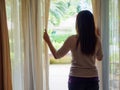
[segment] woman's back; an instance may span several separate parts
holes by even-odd
[[[94,55],[86,55],[81,52],[80,48],[80,44],[79,44],[77,49],[76,50],[76,45],[78,37],[77,35],[73,35],[67,39],[69,39],[68,45],[70,45],[70,49],[72,54],[72,61],[70,73],[70,76],[85,77],[93,77],[98,76],[97,70],[95,65],[96,57],[100,57],[98,58],[102,57],[102,50],[100,42],[100,40],[98,37],[97,41],[95,53]],[[99,53],[99,54],[96,53],[100,52]]]

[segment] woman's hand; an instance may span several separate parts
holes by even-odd
[[[50,40],[49,36],[46,29],[45,28],[44,36],[43,37],[50,49],[50,50],[55,58],[56,58],[56,50],[52,44]]]
[[[50,39],[46,29],[45,28],[44,36],[43,37],[47,44],[48,43],[50,42]]]
[[[101,36],[101,34],[98,28],[96,28],[96,34],[99,36]]]

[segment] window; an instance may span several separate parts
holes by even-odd
[[[76,16],[78,12],[82,10],[86,10],[86,9],[91,11],[92,13],[92,5],[90,0],[58,0],[51,0],[51,2],[49,16],[49,34],[53,44],[57,50],[58,49],[59,49],[65,40],[71,35],[76,34],[75,26]],[[71,60],[71,56],[70,52],[65,56],[62,58],[58,60],[55,60],[51,54],[50,50],[49,52],[50,66],[50,71],[49,80],[50,90],[67,90],[67,84],[69,72],[70,64]]]
[[[120,9],[118,5],[119,5],[119,0],[109,0],[109,49],[110,47],[109,56],[109,60],[110,58],[109,63],[109,83],[110,87],[109,90],[119,90],[120,88],[120,26],[118,25],[120,25],[119,21],[120,23],[120,17],[119,12],[120,14],[119,10],[120,12],[119,8]]]

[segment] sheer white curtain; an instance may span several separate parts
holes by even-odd
[[[109,0],[109,50],[110,48],[109,56],[110,60],[109,61],[109,83],[110,81],[109,86],[110,84],[109,90],[120,90],[120,0]]]
[[[45,53],[47,50],[45,46],[44,48],[43,33],[44,29],[47,28],[48,15],[49,7],[49,0],[7,0],[6,3],[8,19],[9,33],[10,41],[11,59],[12,64],[13,90],[47,90],[49,89],[48,80],[48,68],[47,53]]]
[[[94,5],[93,6],[95,18],[95,23],[96,21],[99,26],[101,23],[101,26],[100,26],[102,30],[102,37],[101,35],[103,43],[104,47],[103,45],[104,57],[103,62],[100,64],[98,64],[99,68],[101,67],[102,71],[100,70],[103,74],[101,74],[103,80],[102,80],[103,90],[120,90],[120,0],[92,0]],[[102,13],[99,13],[99,9],[100,11]],[[100,27],[96,25],[98,28]],[[95,14],[96,12],[97,14],[97,15]],[[100,5],[101,7],[98,6]],[[101,20],[100,18],[101,16]],[[99,20],[96,20],[97,19]]]

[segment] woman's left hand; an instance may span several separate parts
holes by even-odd
[[[96,29],[96,34],[99,36],[101,36],[100,30],[97,28]]]

